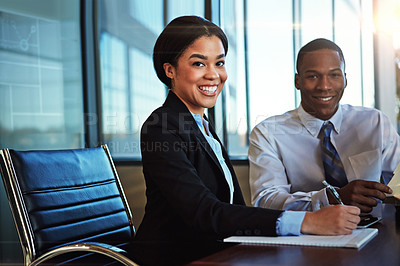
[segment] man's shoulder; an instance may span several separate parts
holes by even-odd
[[[368,130],[366,129],[374,130],[380,127],[390,127],[391,123],[389,117],[379,110],[374,108],[368,107],[357,106],[347,105],[342,105],[343,114],[342,117],[342,124],[345,128],[349,127],[353,127],[355,125],[360,125],[361,127],[356,128],[362,128],[362,130]],[[368,123],[362,123],[362,121],[366,122]]]
[[[380,112],[380,111],[374,108],[370,107],[360,106],[348,104],[341,104],[341,107],[345,110],[352,111],[350,110],[361,111],[365,111],[376,112]]]
[[[384,116],[384,114],[379,110],[371,107],[357,106],[352,105],[348,104],[342,104],[342,107],[341,105],[345,117],[349,117],[348,115],[352,115],[350,117],[357,117],[357,118],[361,116],[365,117],[380,116]]]
[[[277,124],[286,125],[292,121],[297,121],[298,119],[297,109],[295,110],[291,110],[279,115],[274,115],[266,118],[260,122],[258,123],[256,127],[268,124]]]
[[[301,123],[298,114],[297,109],[295,110],[288,111],[282,114],[278,115],[271,116],[266,118],[260,122],[253,128],[252,133],[258,132],[262,132],[264,134],[272,134],[272,132],[284,132],[288,130],[290,131],[291,128],[295,127],[297,128],[300,123]]]

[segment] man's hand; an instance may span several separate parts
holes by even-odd
[[[348,205],[357,206],[362,212],[367,213],[372,211],[372,208],[376,206],[378,202],[377,199],[384,200],[386,197],[385,193],[391,194],[392,190],[387,186],[378,182],[361,180],[354,180],[342,188],[337,190],[344,204]],[[335,200],[329,195],[328,197],[330,204],[336,204]]]
[[[360,213],[360,209],[356,207],[352,206],[338,205],[328,206],[324,208],[314,212],[307,212],[301,226],[301,233],[311,234],[326,235],[332,235],[351,234],[353,230],[357,228],[357,224],[359,223],[360,219],[359,215]]]

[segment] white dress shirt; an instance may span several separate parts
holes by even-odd
[[[200,130],[212,149],[217,158],[224,173],[225,178],[229,187],[230,193],[230,204],[234,203],[233,202],[234,187],[231,173],[226,163],[222,153],[221,145],[212,135],[209,129],[209,124],[207,120],[203,119],[202,118],[200,114],[195,114],[191,112]]]
[[[249,151],[250,175],[249,179],[253,206],[289,210],[298,210],[315,211],[329,204],[325,189],[322,183],[324,179],[324,171],[321,156],[321,141],[320,130],[324,121],[310,115],[301,107],[281,115],[268,118],[256,126],[251,133]],[[349,182],[358,179],[380,181],[381,175],[391,178],[393,172],[400,160],[400,137],[385,114],[375,109],[341,104],[334,116],[329,119],[334,125],[331,135],[331,141],[335,147],[341,159]]]

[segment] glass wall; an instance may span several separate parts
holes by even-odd
[[[346,61],[346,68],[348,83],[342,102],[371,107],[374,107],[374,79],[373,46],[372,9],[372,1],[347,0],[349,1],[335,1],[335,27],[334,36],[335,40],[342,48]]]
[[[228,37],[229,45],[228,54],[226,60],[226,66],[228,74],[228,78],[222,94],[223,101],[219,101],[216,110],[216,130],[220,136],[225,136],[225,145],[229,151],[230,156],[235,157],[242,157],[247,154],[248,140],[248,123],[246,81],[246,70],[244,32],[244,5],[242,0],[230,0],[228,1],[221,1],[220,15],[221,21],[220,25]],[[224,129],[226,132],[224,135]]]
[[[250,123],[250,129],[266,117],[280,114],[298,107],[300,100],[299,93],[294,86],[295,63],[298,50],[304,45],[315,38],[326,38],[334,41],[342,48],[346,62],[346,69],[348,84],[341,102],[372,107],[374,106],[374,93],[373,30],[371,26],[373,21],[372,6],[372,0],[350,0],[344,1],[322,0],[316,1],[284,0],[280,1],[268,0],[247,0],[247,40],[248,44],[247,57],[249,73],[248,80]]]
[[[38,1],[33,5],[29,5],[32,1],[22,0],[2,0],[0,6],[0,148],[31,149],[75,148],[84,146],[83,117],[82,80],[79,9],[79,1],[47,0]]]
[[[303,44],[305,44],[312,40],[316,38],[321,38],[332,39],[333,35],[334,21],[333,12],[334,14],[334,1],[330,0],[320,0],[318,1],[298,1],[299,3],[298,9],[293,12],[300,12],[300,27],[301,35],[298,36]],[[336,5],[348,1],[337,1]],[[354,18],[358,20],[358,17]]]
[[[163,0],[141,1],[119,1],[117,6],[114,1],[106,0],[100,0],[98,8],[99,13],[98,20],[99,32],[101,92],[102,126],[102,142],[107,143],[113,156],[121,158],[128,157],[136,157],[140,156],[139,142],[141,125],[154,109],[162,104],[166,95],[166,91],[161,82],[158,81],[152,66],[152,48],[157,37],[163,28]]]
[[[35,149],[50,149],[79,148],[84,147],[84,138],[82,68],[80,28],[80,0],[43,0],[39,1],[23,0],[0,0],[0,148],[8,148],[24,150]],[[2,182],[0,180],[0,265],[23,265],[23,254]]]
[[[247,43],[248,79],[250,123],[250,129],[267,117],[276,114],[280,114],[288,110],[293,109],[296,104],[295,98],[294,79],[293,29],[292,18],[292,1],[285,0],[281,1],[267,0],[249,0],[247,3]],[[273,5],[275,8],[268,8]]]
[[[205,13],[205,5],[204,0],[191,1],[179,0],[168,0],[163,2],[167,3],[165,4],[165,8],[167,15],[166,20],[166,24],[170,22],[173,19],[179,16],[188,15],[195,15],[204,17]],[[139,1],[141,0],[136,0]]]
[[[102,125],[102,142],[107,143],[113,156],[120,158],[140,158],[140,152],[140,129],[144,121],[154,109],[162,105],[166,97],[167,91],[165,87],[158,79],[153,68],[152,59],[152,49],[157,37],[161,32],[165,24],[177,16],[181,15],[194,14],[204,16],[204,2],[200,1],[190,2],[182,0],[167,1],[159,0],[144,1],[136,0],[121,0],[115,5],[115,1],[101,0],[98,7],[98,13],[100,62]]]

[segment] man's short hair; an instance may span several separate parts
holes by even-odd
[[[341,60],[345,67],[345,61],[343,53],[340,47],[333,42],[329,40],[323,38],[319,38],[312,41],[311,41],[305,45],[299,50],[297,58],[296,69],[297,73],[299,73],[299,68],[302,63],[304,55],[310,52],[311,52],[322,49],[327,49],[337,51]]]

